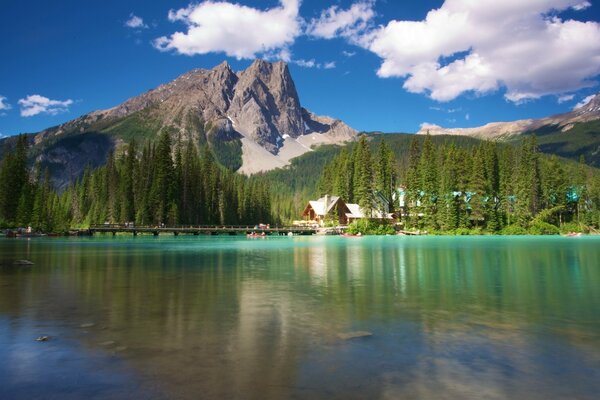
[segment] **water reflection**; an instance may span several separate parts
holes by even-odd
[[[130,381],[159,386],[152,396],[174,398],[395,398],[593,398],[600,389],[600,267],[600,241],[593,239],[572,240],[561,238],[274,238],[260,241],[230,238],[141,238],[125,239],[0,241],[0,328],[0,358],[10,357],[15,367],[0,377],[0,385],[17,393],[19,380],[33,363],[48,363],[39,346],[23,353],[17,339],[26,337],[28,343],[45,328],[66,343],[60,351],[76,353],[81,365],[99,363],[110,369],[110,362],[88,355],[101,353],[123,361],[136,377]],[[372,337],[341,341],[338,333],[370,330]],[[15,268],[6,261],[25,258],[35,261],[34,268]]]

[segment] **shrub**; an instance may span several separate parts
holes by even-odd
[[[533,235],[557,235],[560,233],[559,228],[554,225],[550,224],[546,222],[539,221],[535,221],[529,228],[529,233]]]
[[[351,234],[356,234],[360,233],[364,235],[383,235],[394,234],[395,231],[392,225],[388,223],[374,220],[364,219],[359,220],[355,221],[348,226],[347,232]]]
[[[503,235],[526,235],[529,233],[526,229],[521,226],[517,224],[513,224],[513,225],[506,226],[500,233]]]

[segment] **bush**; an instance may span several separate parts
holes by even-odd
[[[572,223],[566,223],[562,225],[559,229],[561,233],[565,234],[575,232],[583,232],[585,231],[584,227],[579,224],[575,222],[570,222]]]
[[[521,226],[517,224],[513,224],[513,225],[506,226],[500,233],[503,235],[526,235],[529,233],[526,229]]]
[[[355,221],[348,226],[347,232],[350,234],[356,234],[360,233],[364,235],[382,235],[395,234],[395,231],[392,225],[388,223],[374,220],[364,219],[359,220]]]
[[[554,225],[550,224],[546,222],[536,221],[529,227],[529,233],[533,235],[556,235],[560,234],[559,228]]]

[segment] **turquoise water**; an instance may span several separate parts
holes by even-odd
[[[163,236],[158,238],[0,239],[0,399],[208,398],[275,399],[283,398],[338,399],[595,399],[600,391],[600,238],[524,237],[279,237],[259,238]],[[35,262],[31,267],[12,265],[19,258]],[[51,338],[46,343],[34,340],[44,334]]]

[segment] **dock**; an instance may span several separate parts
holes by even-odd
[[[140,226],[113,224],[102,224],[98,225],[92,225],[86,230],[77,231],[79,235],[87,235],[92,236],[97,233],[111,234],[114,235],[126,233],[135,236],[139,234],[147,234],[157,236],[161,234],[170,234],[175,236],[182,235],[229,235],[233,236],[238,235],[248,235],[281,236],[296,235],[311,235],[316,234],[317,230],[309,227],[300,227],[296,226],[288,227],[250,226],[217,225],[211,226],[207,225],[195,226],[190,225],[166,226]]]

